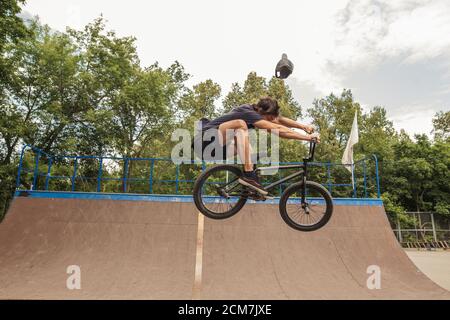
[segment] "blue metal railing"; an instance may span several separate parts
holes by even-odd
[[[174,164],[170,158],[144,158],[101,156],[75,156],[65,155],[57,156],[51,155],[34,146],[28,145],[24,145],[21,152],[16,183],[16,188],[21,189],[21,178],[24,173],[33,173],[32,184],[29,189],[50,191],[50,181],[58,179],[70,179],[70,187],[71,191],[76,191],[76,179],[96,180],[95,187],[96,192],[102,192],[102,181],[119,181],[122,183],[121,192],[128,193],[128,186],[133,182],[143,182],[148,183],[148,193],[153,195],[155,183],[173,183],[175,187],[175,194],[179,194],[180,190],[180,183],[194,183],[195,179],[188,179],[182,178],[180,170],[182,166],[196,165],[201,166],[201,171],[205,171],[207,163],[203,161],[193,160],[187,163],[179,164]],[[376,193],[377,198],[380,198],[380,188],[378,168],[378,160],[375,154],[364,158],[355,162],[353,166],[354,170],[354,179],[353,183],[349,183],[343,182],[339,183],[333,182],[332,168],[345,166],[341,163],[325,162],[311,162],[310,165],[314,167],[321,167],[326,169],[326,182],[321,182],[332,194],[337,188],[344,187],[352,187],[352,193],[354,198],[358,198],[358,177],[356,173],[356,168],[361,167],[362,175],[362,188],[361,193],[362,197],[367,198],[370,182],[374,183],[372,188]],[[149,170],[148,177],[142,178],[135,178],[129,177],[130,163],[133,161],[143,161],[149,163]],[[94,160],[98,161],[98,167],[96,176],[77,176],[81,160]],[[175,165],[175,179],[160,179],[155,173],[155,167],[157,163],[167,163]],[[123,173],[121,177],[111,177],[105,176],[105,161],[123,161]],[[72,160],[73,164],[72,175],[51,175],[52,169],[57,161]],[[34,165],[33,169],[24,168],[25,153],[29,149],[34,155]],[[368,173],[367,161],[374,161],[374,177],[370,177]],[[47,161],[46,173],[41,173],[39,169],[40,163],[44,157]],[[301,164],[304,162],[281,162],[277,163],[271,163],[271,165],[290,165]],[[44,185],[44,189],[38,189],[38,183],[39,177],[45,177]],[[283,187],[280,184],[280,193]]]

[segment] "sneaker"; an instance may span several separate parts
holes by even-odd
[[[268,193],[264,188],[259,182],[258,176],[256,175],[255,171],[245,172],[245,170],[243,176],[238,179],[238,182],[241,184],[253,189],[254,190],[263,195],[267,195]]]

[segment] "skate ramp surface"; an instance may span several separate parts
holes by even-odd
[[[190,198],[177,197],[103,196],[99,197],[92,194],[33,192],[27,197],[16,197],[5,219],[0,225],[0,299],[450,299],[449,292],[439,287],[419,271],[406,255],[395,239],[380,201],[341,201],[337,198],[332,220],[320,230],[306,233],[291,229],[282,221],[276,204],[247,204],[241,212],[227,220],[217,221],[205,218],[199,214]],[[81,289],[69,290],[67,286],[68,266],[79,266],[81,273]],[[381,276],[380,289],[367,288],[368,268],[378,266]]]

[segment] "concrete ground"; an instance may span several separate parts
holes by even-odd
[[[420,250],[422,251],[407,249],[405,251],[409,257],[415,264],[423,273],[437,284],[446,289],[450,291],[450,251],[432,251]]]

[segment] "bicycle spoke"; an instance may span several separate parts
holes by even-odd
[[[300,190],[295,193],[291,195],[289,201],[292,201],[292,204],[287,205],[286,210],[290,219],[299,225],[304,226],[312,226],[316,224],[321,221],[325,214],[326,206],[323,205],[324,200],[321,194],[313,191],[314,190],[307,189],[306,192],[307,197],[306,200],[306,204],[308,209],[308,213],[301,203],[301,199],[302,199]]]
[[[236,181],[239,179],[237,178],[235,179],[223,187],[223,189],[227,192],[231,191],[232,190],[238,186],[240,186],[240,184]],[[238,183],[236,183],[230,188],[226,188],[233,183],[236,182]]]
[[[242,196],[242,192],[239,192],[239,186],[242,186],[238,182],[239,177],[232,171],[225,170],[213,172],[204,180],[201,192],[201,198],[204,206],[213,213],[218,214],[226,213],[232,210]]]

